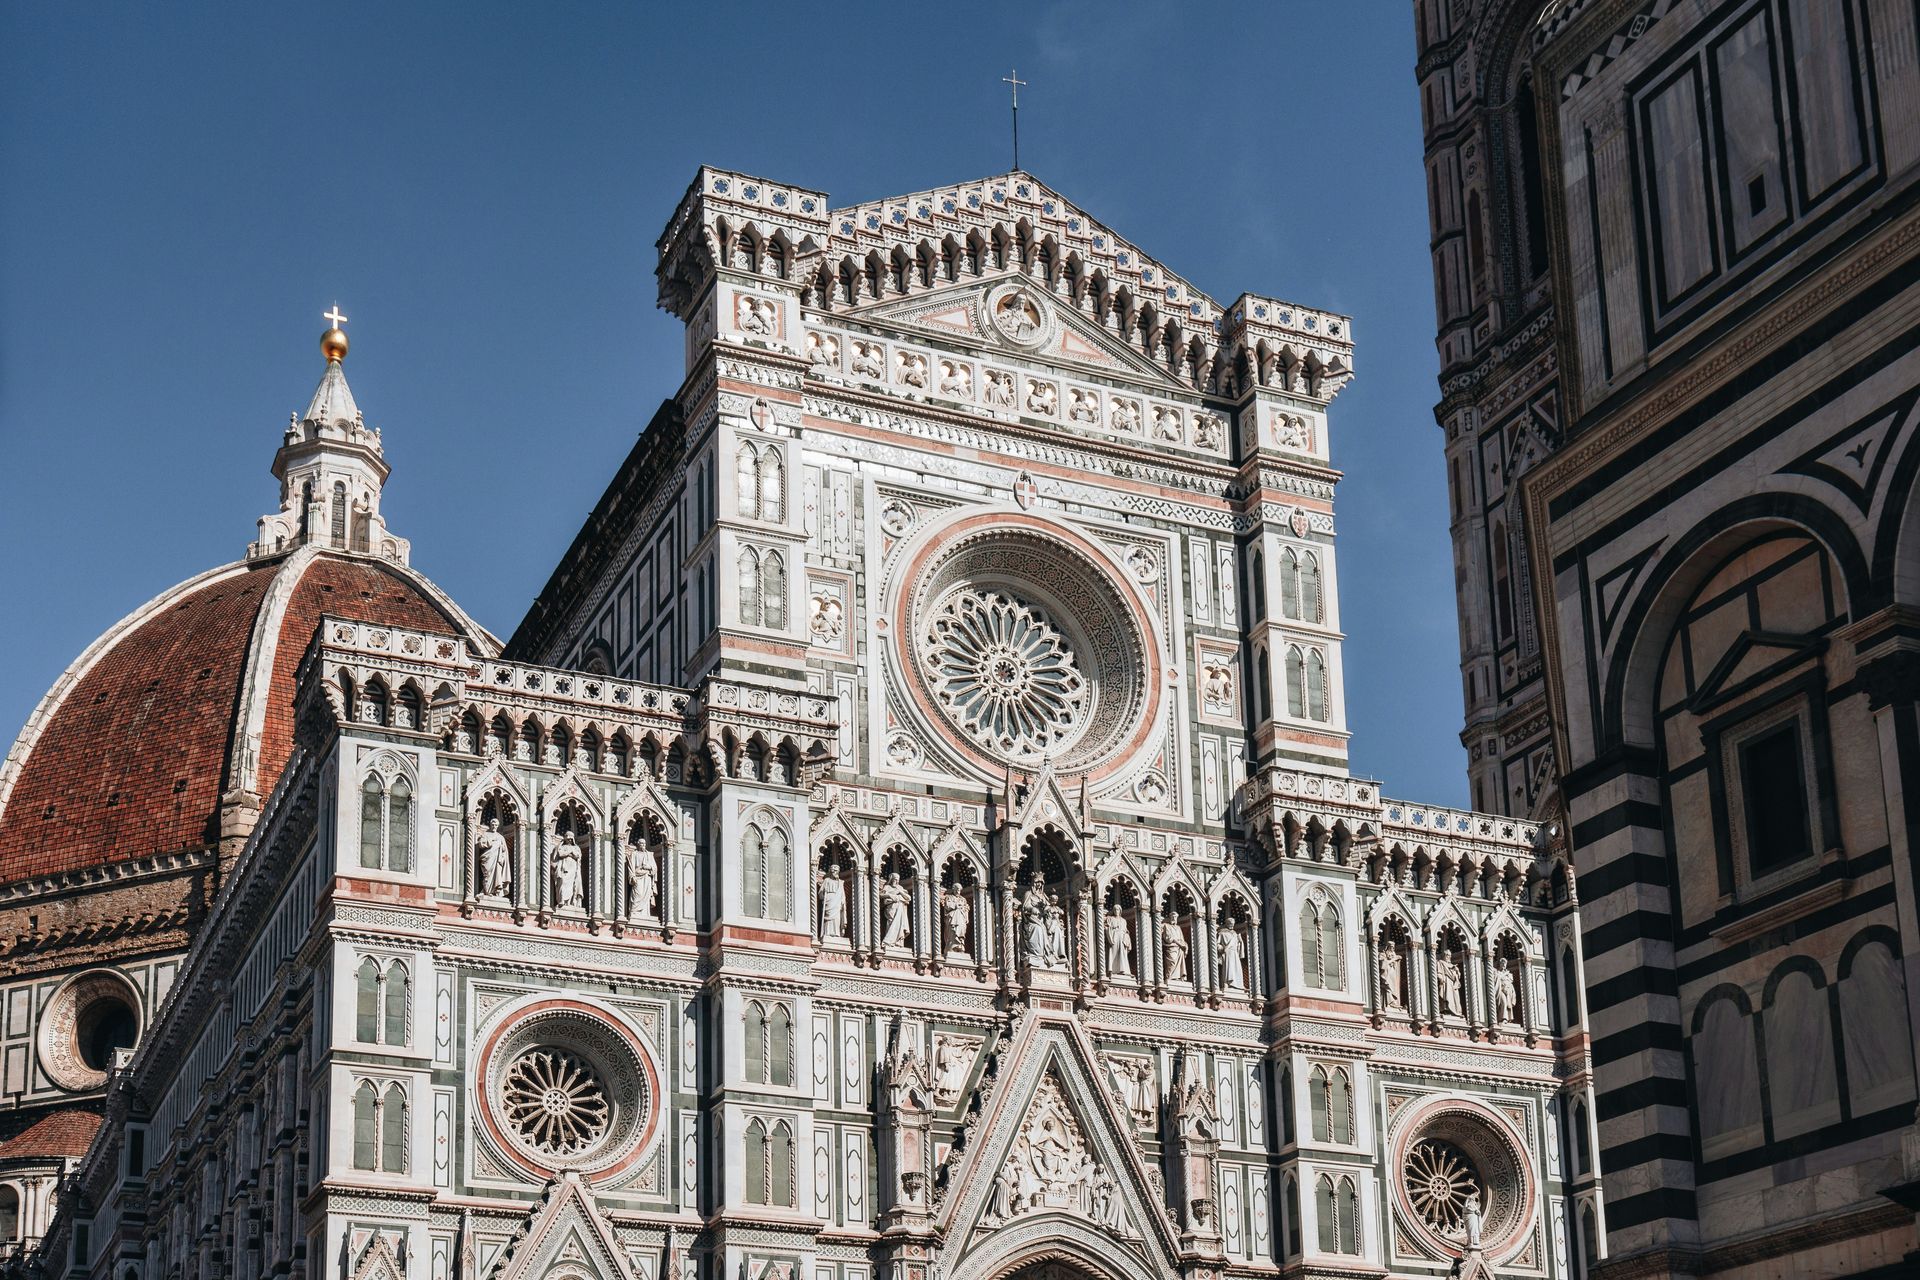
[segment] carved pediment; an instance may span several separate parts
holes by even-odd
[[[509,1246],[506,1257],[491,1271],[491,1280],[539,1280],[552,1274],[587,1277],[597,1280],[635,1280],[634,1272],[608,1225],[576,1173],[570,1171],[550,1186],[546,1199],[535,1211],[523,1235]]]
[[[987,352],[1034,359],[1051,365],[1076,366],[1134,378],[1191,393],[1193,388],[1054,290],[1016,270],[905,298],[882,302],[843,313],[861,323],[920,332],[936,340],[958,338]]]

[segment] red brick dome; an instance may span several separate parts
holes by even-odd
[[[0,883],[92,869],[151,855],[207,848],[218,842],[220,798],[238,791],[267,796],[292,752],[293,673],[323,614],[460,635],[487,655],[499,644],[421,574],[397,562],[306,547],[287,555],[230,564],[181,583],[130,614],[89,647],[41,700],[0,770]]]

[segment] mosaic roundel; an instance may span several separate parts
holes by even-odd
[[[1535,1196],[1528,1163],[1511,1129],[1482,1108],[1462,1100],[1441,1098],[1417,1106],[1396,1125],[1396,1197],[1403,1219],[1430,1250],[1439,1256],[1460,1255],[1473,1242],[1494,1258],[1515,1246],[1533,1221]]]
[[[1097,549],[1066,528],[1024,513],[981,513],[936,529],[904,560],[893,632],[910,706],[925,720],[926,739],[995,778],[1010,764],[1033,766],[1044,758],[1058,767],[1102,775],[1125,761],[1153,730],[1160,694],[1153,632],[1131,584]]]
[[[593,1181],[607,1181],[634,1167],[648,1155],[660,1131],[660,1080],[650,1050],[619,1017],[590,1003],[568,997],[539,1000],[512,1012],[482,1038],[477,1071],[478,1113],[497,1148],[528,1172],[542,1179],[571,1168]]]

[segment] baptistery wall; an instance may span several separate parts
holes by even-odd
[[[191,964],[83,1174],[64,1243],[105,1266],[265,1274],[284,1256],[348,1276],[985,1280],[1066,1273],[1121,1280],[1275,1273],[1570,1277],[1579,1220],[1567,1188],[1591,1163],[1575,885],[1541,827],[1515,819],[1400,802],[1348,771],[1328,406],[1353,369],[1347,319],[1250,293],[1222,306],[1026,173],[844,209],[815,192],[703,168],[661,238],[661,302],[687,322],[688,379],[652,420],[501,657],[446,630],[325,620],[300,662],[298,754]],[[139,1222],[112,1208],[134,1187],[147,1198]]]

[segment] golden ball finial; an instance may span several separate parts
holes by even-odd
[[[332,326],[321,336],[321,348],[326,359],[330,362],[341,360],[347,353],[349,346],[347,336],[341,327],[348,318],[339,312],[337,303],[329,313],[323,313],[323,318],[328,319]]]

